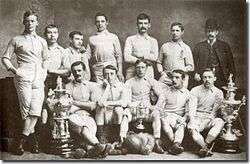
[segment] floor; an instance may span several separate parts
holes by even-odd
[[[103,159],[97,159],[100,160],[210,160],[208,161],[215,160],[237,160],[246,161],[247,157],[246,152],[244,152],[236,154],[229,154],[219,153],[215,152],[213,156],[204,158],[200,158],[195,154],[191,152],[185,152],[177,156],[172,155],[165,153],[167,154],[159,154],[153,153],[147,156],[147,155],[128,154],[126,155],[110,155]],[[54,155],[42,153],[38,154],[31,154],[30,152],[26,152],[21,156],[13,155],[7,152],[0,152],[1,154],[0,155],[2,160],[75,160],[73,159],[66,159],[62,157]],[[94,159],[83,158],[85,159],[80,159],[83,160],[92,160]]]

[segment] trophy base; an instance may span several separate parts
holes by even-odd
[[[239,140],[232,141],[226,140],[221,138],[220,140],[219,138],[216,148],[218,152],[232,154],[236,153],[240,153],[241,151],[240,147],[239,146]]]
[[[71,152],[72,148],[73,144],[72,146],[72,141],[70,139],[66,138],[62,139],[53,139],[51,143],[51,153],[53,154],[62,156],[66,158],[70,157]]]

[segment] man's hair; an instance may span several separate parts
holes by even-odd
[[[28,10],[24,12],[26,13],[23,14],[23,21],[28,17],[32,15],[36,16],[38,19],[38,16],[36,12],[32,10]]]
[[[95,21],[98,16],[102,16],[105,17],[105,20],[108,21],[108,17],[103,13],[100,12],[96,13],[95,17]]]
[[[215,70],[214,70],[211,68],[206,68],[201,71],[201,75],[203,75],[204,72],[212,72],[215,77]]]
[[[73,31],[69,33],[69,38],[72,39],[73,39],[74,35],[77,35],[75,34],[83,36],[83,34],[79,31]]]
[[[58,26],[57,26],[53,24],[50,24],[46,26],[44,31],[44,35],[47,33],[49,28],[57,28],[55,29],[59,30]]]
[[[116,67],[112,65],[108,65],[103,68],[103,73],[104,75],[104,71],[107,69],[115,70],[116,74],[117,74],[118,71]]]
[[[184,31],[184,27],[182,23],[178,22],[173,22],[175,23],[172,23],[170,27],[171,29],[175,26],[176,26],[180,27],[181,31]]]
[[[150,24],[150,20],[151,21],[149,16],[147,14],[143,13],[142,13],[138,15],[137,18],[137,23],[139,19],[140,20],[148,19],[148,20]]]
[[[173,69],[172,74],[175,73],[181,74],[182,79],[184,79],[186,74],[183,70],[177,69],[175,70],[174,71]]]
[[[151,65],[147,60],[143,59],[139,59],[135,62],[135,66],[136,66],[140,63],[145,63],[147,65],[145,66],[150,66]]]
[[[85,64],[81,61],[77,61],[73,63],[72,63],[71,67],[71,71],[73,71],[73,67],[80,65],[81,65],[84,71],[86,70],[86,68]]]

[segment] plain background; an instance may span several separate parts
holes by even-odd
[[[22,16],[26,9],[32,9],[38,12],[40,24],[38,30],[38,34],[42,36],[45,26],[53,22],[60,27],[60,33],[59,42],[63,47],[67,47],[69,43],[68,38],[69,31],[78,30],[84,34],[84,43],[86,47],[88,37],[95,33],[96,29],[94,23],[94,17],[97,12],[103,12],[109,17],[109,31],[117,34],[120,40],[123,49],[125,41],[127,37],[136,33],[136,18],[139,13],[143,12],[150,15],[152,27],[149,32],[151,36],[155,37],[158,41],[159,47],[170,38],[169,31],[170,24],[176,21],[184,24],[185,32],[183,40],[192,48],[199,42],[205,39],[205,33],[204,28],[206,19],[212,17],[217,19],[222,28],[219,38],[229,43],[231,47],[234,56],[237,74],[236,83],[238,87],[244,91],[247,87],[247,59],[246,40],[247,36],[246,19],[246,2],[241,0],[153,0],[0,0],[0,56],[2,55],[10,39],[15,36],[23,32]],[[0,77],[13,76],[1,67],[0,70]]]

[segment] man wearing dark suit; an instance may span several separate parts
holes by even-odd
[[[208,39],[197,44],[196,45],[193,51],[193,53],[195,64],[195,73],[194,78],[196,81],[200,81],[201,79],[200,75],[201,71],[207,67],[209,67],[215,70],[215,74],[217,78],[217,80],[214,85],[220,88],[225,85],[226,85],[230,72],[231,73],[235,75],[235,69],[233,57],[229,44],[225,42],[218,39],[217,38],[217,37],[219,33],[219,28],[220,28],[215,19],[207,19],[205,27],[205,31]]]

